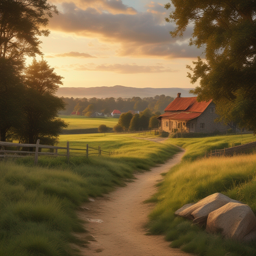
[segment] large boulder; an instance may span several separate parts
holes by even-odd
[[[237,202],[220,193],[215,193],[188,207],[188,205],[184,206],[175,212],[176,215],[190,219],[193,219],[195,223],[200,224],[205,224],[209,213],[217,209],[230,202]]]
[[[230,202],[226,204],[220,208],[212,212],[208,215],[206,231],[213,233],[221,232],[224,237],[238,240],[242,240],[249,234],[256,229],[256,218],[254,214],[249,206],[241,203]]]

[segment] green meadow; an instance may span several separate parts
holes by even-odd
[[[82,116],[69,116],[71,115],[65,116],[63,115],[59,117],[68,124],[68,127],[66,129],[70,130],[77,129],[83,129],[94,128],[98,128],[100,125],[105,124],[107,127],[112,128],[118,123],[118,118],[90,118]]]
[[[144,171],[172,157],[179,150],[167,142],[163,144],[132,138],[127,135],[115,135],[111,134],[103,135],[60,135],[60,145],[65,144],[69,139],[71,146],[83,147],[87,142],[91,146],[101,145],[104,150],[115,150],[119,152],[111,157],[95,156],[87,158],[83,155],[71,155],[70,162],[64,157],[39,157],[39,164],[35,168],[32,158],[23,158],[13,161],[0,161],[0,168],[0,255],[7,256],[71,256],[79,254],[71,244],[84,246],[88,245],[86,239],[82,241],[76,238],[75,233],[84,233],[86,238],[86,232],[83,227],[83,223],[76,217],[76,212],[80,205],[91,197],[98,197],[111,191],[119,186],[125,186],[126,182],[133,181],[133,173]]]
[[[160,190],[148,201],[156,202],[156,206],[150,215],[150,221],[148,227],[151,234],[164,234],[167,241],[172,241],[170,247],[178,247],[187,252],[203,256],[223,256],[227,255],[238,256],[249,256],[256,255],[256,243],[246,244],[224,239],[219,235],[208,234],[201,228],[182,218],[174,216],[174,212],[185,204],[190,203],[194,203],[207,196],[214,193],[219,192],[249,205],[256,214],[256,154],[244,155],[239,155],[232,157],[222,157],[204,158],[205,152],[217,148],[224,148],[235,144],[251,142],[255,140],[254,135],[233,135],[231,136],[218,136],[204,138],[182,139],[168,139],[173,143],[179,146],[184,147],[186,151],[182,163],[171,169],[168,173],[164,174],[164,181],[158,184]]]

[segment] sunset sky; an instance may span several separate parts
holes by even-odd
[[[57,7],[60,15],[54,15],[48,26],[51,32],[50,36],[42,39],[42,50],[46,59],[51,66],[55,68],[56,72],[64,77],[63,87],[88,87],[121,85],[135,87],[180,87],[184,88],[193,87],[187,77],[186,64],[192,64],[193,59],[202,54],[203,50],[189,46],[188,41],[193,29],[188,28],[183,37],[173,39],[169,33],[174,28],[174,24],[167,23],[164,18],[169,15],[164,6],[169,0],[160,0],[156,2],[145,0],[51,0]]]

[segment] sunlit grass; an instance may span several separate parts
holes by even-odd
[[[220,236],[216,235],[208,234],[202,229],[183,219],[174,215],[175,211],[187,203],[193,203],[205,197],[214,193],[219,192],[249,205],[256,214],[256,154],[229,157],[207,158],[202,158],[207,150],[226,147],[235,143],[244,143],[252,141],[256,139],[251,135],[244,135],[242,136],[221,136],[204,138],[182,139],[170,139],[169,141],[173,142],[177,145],[184,147],[187,151],[183,159],[182,163],[171,169],[165,176],[164,181],[159,186],[159,192],[149,200],[158,203],[150,215],[149,229],[152,234],[164,234],[167,241],[172,241],[171,247],[179,247],[184,251],[204,256],[211,256],[216,255],[220,256],[231,255],[242,255],[247,256],[256,255],[256,247],[255,243],[245,244],[224,239]]]
[[[173,144],[181,147],[186,149],[186,154],[185,154],[183,159],[186,160],[192,161],[201,157],[205,156],[205,153],[215,149],[220,149],[227,148],[241,144],[245,144],[251,142],[256,141],[256,137],[252,134],[240,134],[238,135],[228,135],[216,136],[201,138],[171,138],[170,137],[169,142]]]
[[[0,255],[7,256],[65,256],[77,254],[69,245],[73,243],[81,244],[87,242],[77,240],[72,234],[76,232],[84,232],[82,224],[76,215],[77,208],[90,197],[97,197],[109,192],[118,186],[125,186],[127,181],[133,180],[135,172],[148,170],[152,167],[172,157],[178,150],[175,146],[131,138],[126,134],[119,135],[109,134],[105,136],[100,134],[92,135],[61,135],[60,140],[60,145],[64,145],[68,139],[71,147],[86,147],[87,143],[95,147],[99,145],[106,150],[115,150],[120,153],[111,157],[97,156],[87,158],[84,151],[82,156],[73,155],[71,150],[71,157],[68,164],[66,157],[39,157],[38,167],[34,167],[33,158],[29,157],[18,159],[13,162],[0,162]]]
[[[113,128],[118,122],[118,118],[90,118],[82,116],[60,116],[61,119],[67,123],[68,123],[68,127],[66,129],[70,130],[73,129],[80,129],[97,128],[101,125],[104,124],[108,127]]]

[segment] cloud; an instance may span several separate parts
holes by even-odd
[[[188,39],[191,37],[193,29],[188,27],[182,38],[172,38],[169,32],[174,30],[175,28],[174,24],[164,22],[165,16],[159,14],[163,7],[159,4],[151,3],[147,12],[139,12],[135,15],[119,14],[112,15],[112,13],[104,12],[99,12],[94,8],[90,7],[85,10],[79,8],[73,3],[62,3],[62,11],[59,15],[54,17],[50,22],[50,29],[69,33],[73,33],[79,36],[95,38],[113,44],[119,44],[120,47],[117,53],[122,56],[130,56],[143,57],[148,56],[166,58],[186,58],[195,57],[201,54],[202,50],[189,46]],[[152,12],[148,10],[151,8]]]
[[[71,0],[51,0],[51,2],[55,4],[60,3],[73,3],[79,8],[83,10],[85,10],[89,8],[93,8],[99,12],[99,13],[106,12],[106,11],[112,14],[124,14],[133,15],[137,13],[135,9],[124,4],[123,4],[122,0]]]
[[[57,54],[50,56],[46,56],[46,58],[64,57],[68,57],[81,58],[97,58],[91,55],[86,53],[74,52],[68,52],[70,53]]]
[[[171,72],[175,72],[175,71],[168,67],[166,67],[160,64],[153,66],[143,66],[135,64],[111,64],[113,65],[108,64],[96,65],[92,63],[88,63],[90,64],[82,65],[76,64],[65,66],[60,67],[60,69],[68,69],[66,68],[72,69],[78,71],[92,71],[107,72],[111,72],[123,74],[148,73],[158,73]]]

